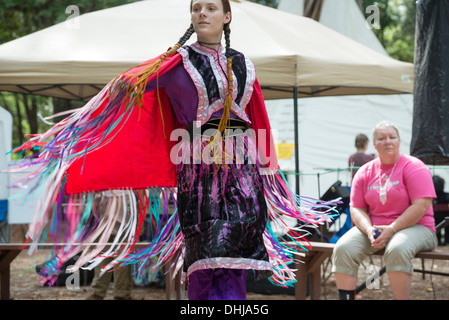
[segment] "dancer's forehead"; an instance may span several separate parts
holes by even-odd
[[[198,6],[214,6],[219,8],[223,8],[222,0],[192,0],[191,3],[191,8]]]

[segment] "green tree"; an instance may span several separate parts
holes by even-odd
[[[0,1],[0,44],[5,43],[64,21],[73,13],[66,9],[75,2],[68,0],[8,0],[6,1]],[[45,116],[65,110],[70,109],[73,104],[79,106],[79,102],[47,97],[32,95],[25,95],[20,93],[0,92],[0,105],[8,110],[13,115],[13,146],[17,146],[23,143],[25,134],[32,134],[44,131],[49,126],[39,119],[38,114]],[[129,3],[137,1],[138,0],[77,0],[74,4],[78,7],[81,14]]]
[[[25,1],[21,0],[8,0],[0,2],[0,44],[23,36],[66,20],[70,16],[71,12],[67,13],[66,11],[69,6],[76,5],[79,9],[81,14],[116,6],[134,2],[139,0],[78,0],[75,2],[72,0],[29,0]]]
[[[368,6],[373,5],[379,7],[380,16],[379,23],[381,28],[373,30],[379,40],[389,55],[393,58],[402,61],[413,63],[414,59],[415,22],[416,18],[416,5],[415,1],[407,0],[358,0],[359,4],[363,13],[367,17],[371,14],[365,12]]]

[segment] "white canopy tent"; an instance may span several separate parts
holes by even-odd
[[[86,14],[42,30],[0,46],[0,90],[39,94],[72,99],[88,100],[116,75],[126,69],[161,53],[178,40],[190,23],[188,0],[147,0]],[[297,97],[347,95],[411,93],[413,88],[413,64],[400,62],[361,44],[313,20],[243,0],[233,0],[232,5],[233,15],[231,41],[232,47],[247,54],[255,64],[258,78],[266,99],[293,98],[293,119],[298,120]],[[297,127],[293,131],[295,146],[299,146],[297,123],[289,117],[288,122]],[[274,130],[284,130],[286,122],[272,123]],[[306,139],[312,139],[317,128],[302,135]],[[322,166],[321,161],[315,161],[317,166]],[[296,163],[296,172],[300,166]]]
[[[75,17],[76,21],[69,20],[10,42],[0,46],[0,90],[5,90],[87,100],[117,74],[130,67],[160,54],[177,41],[190,24],[189,1],[181,0],[147,0],[90,13]],[[259,82],[266,88],[265,93],[266,98],[292,98],[293,87],[299,88],[299,96],[375,93],[400,93],[412,91],[413,66],[390,58],[356,42],[310,19],[242,0],[232,2],[233,13],[231,42],[234,48],[247,54],[256,65]]]

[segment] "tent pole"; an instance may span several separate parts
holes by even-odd
[[[300,186],[299,165],[299,135],[298,131],[299,127],[298,120],[298,87],[296,86],[294,87],[293,88],[293,94],[294,104],[293,102],[294,110],[294,130],[295,152],[295,176],[296,190],[296,194],[300,195]]]

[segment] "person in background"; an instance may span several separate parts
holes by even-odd
[[[113,260],[112,256],[103,260],[94,270],[94,277],[91,286],[93,293],[87,297],[87,300],[103,300],[106,296],[112,281],[113,281],[113,292],[114,300],[130,300],[132,299],[131,295],[133,286],[132,271],[131,265],[124,266],[116,269],[116,270],[102,274],[102,268],[107,266]],[[102,214],[106,214],[104,208],[108,202],[106,199],[116,198],[118,204],[122,204],[122,198],[126,199],[126,192],[119,190],[111,190],[109,191],[105,191],[97,195],[96,200],[96,204]],[[112,243],[117,233],[117,231],[120,226],[117,224],[108,242]],[[130,205],[129,201],[125,200],[126,207],[122,208],[117,208],[117,211],[126,210],[130,210]],[[121,214],[119,220],[122,219],[123,214]]]
[[[374,156],[370,154],[366,154],[366,152],[368,145],[369,139],[365,134],[361,133],[356,136],[355,141],[356,153],[352,154],[349,158],[349,166],[351,169],[351,178],[353,178],[359,167],[360,167],[366,163],[374,159]]]
[[[432,202],[436,196],[431,173],[422,161],[414,157],[399,153],[400,139],[398,130],[394,125],[388,122],[380,122],[373,132],[373,144],[379,156],[359,169],[353,179],[350,200],[350,213],[355,226],[342,236],[336,244],[333,254],[333,268],[339,293],[339,298],[343,300],[354,300],[359,265],[367,256],[375,253],[380,250],[385,250],[383,257],[393,294],[395,299],[409,299],[413,268],[412,258],[420,251],[435,249],[437,242]]]

